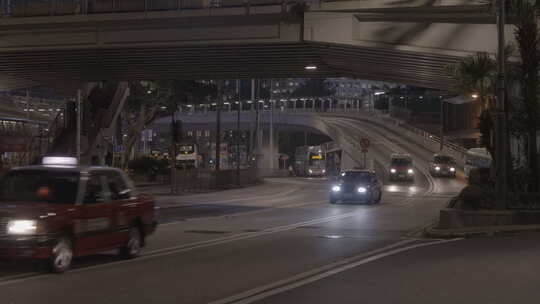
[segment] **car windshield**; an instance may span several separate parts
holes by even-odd
[[[404,158],[394,158],[396,159],[392,159],[391,164],[393,166],[409,166],[413,163],[412,162],[410,159]]]
[[[31,202],[61,204],[74,204],[76,200],[79,179],[79,175],[75,172],[59,172],[39,170],[23,170],[19,171],[12,171],[5,175],[0,181],[0,202]]]
[[[454,159],[452,157],[448,156],[435,156],[434,158],[434,162],[437,163],[454,163]]]
[[[373,175],[372,173],[366,172],[345,172],[340,178],[340,182],[351,183],[365,183],[370,181]]]

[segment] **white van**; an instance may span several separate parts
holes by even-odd
[[[466,159],[464,169],[465,177],[468,178],[470,173],[471,169],[478,168],[489,168],[491,164],[492,158],[490,154],[486,148],[474,148],[467,150]]]

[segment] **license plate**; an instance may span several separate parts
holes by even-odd
[[[398,177],[403,178],[405,177],[405,174],[399,174]]]

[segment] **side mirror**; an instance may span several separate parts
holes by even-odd
[[[126,200],[131,198],[132,189],[126,189],[124,190],[119,192],[118,195],[118,199],[122,200]]]

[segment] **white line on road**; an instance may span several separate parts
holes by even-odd
[[[434,245],[456,241],[461,239],[439,240],[427,243],[407,245],[417,241],[416,239],[411,239],[398,242],[388,246],[368,252],[311,270],[270,284],[259,287],[222,299],[210,302],[209,304],[246,304],[256,302],[274,295],[279,294],[334,275],[377,260],[406,251],[422,247]]]
[[[147,252],[137,259],[114,262],[92,266],[71,270],[70,273],[75,273],[130,263],[175,254],[212,246],[268,235],[291,230],[304,226],[324,223],[347,218],[360,214],[359,210],[353,212],[349,212],[338,215],[310,220],[302,222],[269,228],[258,232],[250,232],[242,233],[226,237],[191,243],[169,247]],[[0,286],[3,286],[54,276],[49,274],[37,274],[33,276],[4,280],[0,276]]]
[[[240,198],[232,199],[217,201],[193,203],[187,203],[183,204],[181,203],[174,206],[175,207],[187,207],[198,206],[202,204],[210,204],[208,203],[216,204],[220,204],[234,202],[247,201],[261,199],[273,199],[288,195],[290,194],[298,191],[298,188],[294,188],[285,192],[276,194],[272,194],[256,196]],[[163,209],[170,208],[172,207],[161,207],[158,198],[158,206]]]

